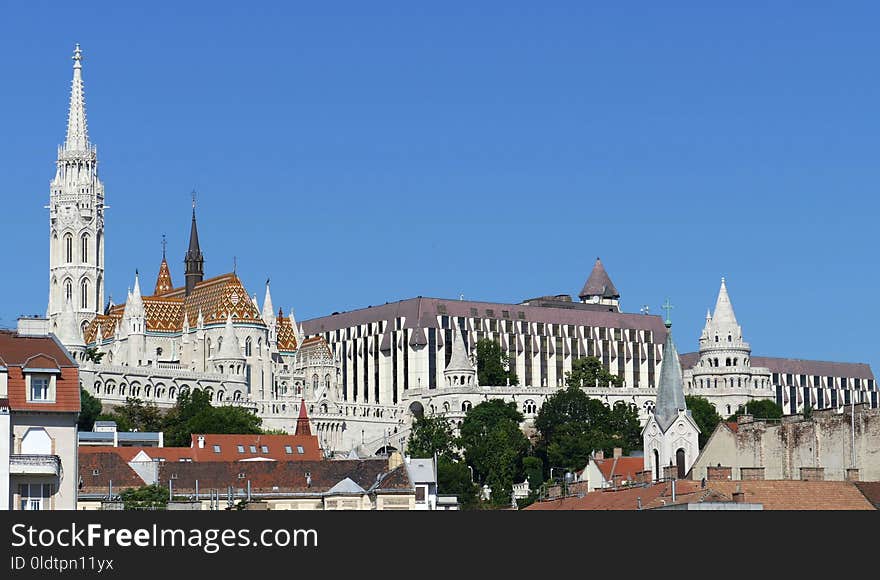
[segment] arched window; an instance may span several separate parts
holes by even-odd
[[[728,335],[728,342],[732,342],[732,336],[730,335]]]
[[[471,410],[472,405],[470,401],[464,401],[462,404],[461,408],[462,412],[467,412]]]
[[[87,309],[89,305],[88,295],[89,297],[89,283],[87,279],[83,279],[81,283],[81,308]]]
[[[245,343],[245,356],[248,357],[252,356],[252,341],[251,337],[247,337]]]
[[[731,366],[731,359],[728,357],[726,360],[726,366]]]
[[[67,233],[64,237],[64,243],[65,261],[68,263],[72,263],[73,252],[72,239],[72,235]]]
[[[683,448],[679,448],[676,452],[676,456],[677,476],[678,479],[684,479],[686,474],[685,454],[685,450]]]
[[[317,374],[316,374],[314,375],[313,376],[313,391],[317,391],[319,387],[319,378]]]
[[[89,262],[89,236],[87,233],[82,235],[81,242],[81,260],[84,264]]]
[[[206,341],[206,349],[208,358],[211,358],[212,354],[212,345],[211,340],[209,337]]]
[[[328,374],[326,376],[325,374],[324,383],[326,388],[328,389],[330,388],[331,380],[331,376],[332,375]]]
[[[659,481],[661,477],[660,469],[659,452],[656,448],[653,452],[654,458],[654,462],[655,480]]]
[[[719,343],[719,339],[717,335],[714,336],[716,344],[718,341]]]

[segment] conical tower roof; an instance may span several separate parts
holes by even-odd
[[[606,271],[600,259],[597,257],[595,264],[582,290],[579,295],[580,299],[585,299],[596,296],[604,298],[609,298],[618,299],[620,295]]]
[[[309,419],[307,414],[306,405],[304,399],[301,399],[300,408],[295,430],[294,435],[312,436]]]
[[[61,313],[58,319],[57,337],[62,344],[68,348],[83,348],[85,345],[81,330],[78,326],[72,305],[69,298],[64,301]]]
[[[445,372],[450,373],[471,373],[475,372],[467,353],[458,324],[453,323],[453,330],[452,353],[449,363],[446,367]]]
[[[722,277],[721,284],[712,319],[713,323],[716,327],[726,326],[738,326],[730,298],[726,286],[725,278]]]
[[[173,289],[173,285],[169,267],[164,254],[160,267],[154,291],[154,295],[159,296]]]
[[[275,319],[274,307],[272,301],[270,289],[270,280],[267,278],[264,301],[261,316],[265,323],[270,326],[274,323]]]
[[[660,427],[664,432],[669,427],[678,415],[678,411],[687,409],[684,394],[682,372],[678,354],[671,334],[671,324],[667,324],[667,335],[664,347],[659,379],[654,415]]]
[[[236,333],[233,325],[231,313],[229,314],[226,321],[222,338],[222,342],[218,353],[215,358],[220,359],[239,359],[244,360]]]

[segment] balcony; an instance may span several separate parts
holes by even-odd
[[[55,455],[36,455],[14,454],[10,456],[10,475],[49,475],[59,477],[61,470],[61,461],[59,456]]]

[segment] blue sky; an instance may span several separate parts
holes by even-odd
[[[191,189],[198,189],[200,234],[208,275],[230,271],[236,255],[239,274],[253,294],[270,275],[275,306],[294,307],[300,319],[421,295],[510,302],[552,292],[576,294],[600,255],[630,312],[647,303],[655,314],[670,296],[679,351],[694,351],[707,307],[713,305],[723,275],[754,354],[876,363],[875,258],[880,146],[877,3],[759,2],[626,2],[262,3],[66,3],[36,2],[5,4],[0,30],[3,65],[0,116],[2,223],[6,238],[0,325],[11,326],[18,314],[45,312],[48,256],[47,199],[57,146],[64,138],[74,42],[82,44],[90,138],[97,146],[107,197],[106,261],[108,292],[121,299],[137,267],[150,288],[161,258],[161,235],[166,233],[173,277],[180,283],[189,223]]]

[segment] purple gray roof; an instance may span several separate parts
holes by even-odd
[[[604,298],[619,298],[620,295],[606,271],[600,259],[597,257],[593,269],[582,290],[578,296],[583,299],[589,297],[598,296]]]
[[[836,362],[787,358],[752,356],[750,360],[751,366],[769,369],[773,373],[800,375],[827,376],[855,378],[866,380],[875,378],[869,364],[863,363]],[[688,369],[695,367],[699,360],[699,352],[680,354],[680,360],[683,368]]]
[[[414,329],[410,344],[426,344],[424,328],[440,328],[437,318],[446,315],[456,317],[493,319],[595,327],[647,330],[653,331],[655,343],[665,339],[666,330],[661,317],[656,315],[633,314],[583,308],[540,306],[418,297],[302,321],[305,334],[310,336],[340,329],[384,321],[390,324],[398,317],[404,318],[403,328]]]

